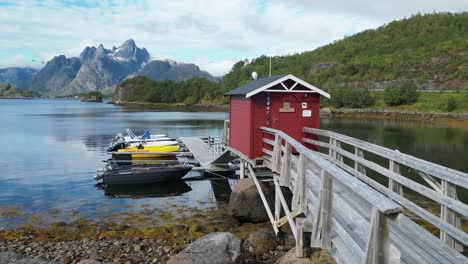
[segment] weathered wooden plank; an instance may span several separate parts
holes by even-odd
[[[438,262],[443,263],[467,263],[468,259],[454,249],[450,247],[440,240],[435,238],[435,236],[405,216],[400,216],[397,221],[391,221],[391,235],[395,235],[401,237],[400,242],[395,244],[399,247],[402,252],[404,251],[409,252],[405,255],[412,253],[413,257],[417,252],[430,263],[434,263]],[[401,244],[402,241],[408,241],[407,244]]]
[[[414,213],[426,220],[440,229],[445,231],[451,236],[466,245],[468,245],[468,235],[459,229],[443,221],[434,215],[407,199],[393,192],[377,182],[346,165],[343,165],[342,168],[346,170],[364,182],[368,184],[380,192],[385,194],[389,197],[401,204],[406,208],[410,210]]]
[[[262,148],[262,152],[270,156],[273,156],[273,151],[269,150],[265,148]]]
[[[337,262],[337,263],[341,263],[345,264],[350,263],[361,263],[362,261],[362,257],[359,257],[353,250],[349,248],[347,243],[342,240],[340,236],[336,235],[332,238],[332,240],[334,245],[336,246],[337,256],[333,256]]]
[[[455,170],[424,160],[377,145],[361,140],[333,132],[329,131],[311,128],[305,128],[302,130],[306,133],[331,137],[369,152],[376,154],[404,165],[434,176],[438,178],[446,180],[461,187],[468,188],[468,174]]]
[[[275,142],[274,141],[269,139],[264,138],[262,139],[263,143],[265,143],[269,145],[274,146]]]

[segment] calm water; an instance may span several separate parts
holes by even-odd
[[[130,126],[134,131],[142,131],[148,129],[154,133],[166,133],[174,137],[184,136],[221,135],[223,126],[223,120],[228,118],[228,113],[166,112],[160,112],[130,109],[107,104],[85,103],[70,99],[38,99],[36,100],[0,100],[0,143],[2,147],[0,162],[0,207],[18,207],[25,211],[38,213],[53,210],[64,212],[75,210],[82,212],[80,216],[93,217],[117,211],[139,209],[149,204],[155,207],[174,207],[174,205],[185,205],[191,207],[209,207],[216,206],[216,197],[220,190],[229,188],[229,184],[215,183],[208,181],[197,181],[160,185],[150,185],[143,188],[123,187],[103,190],[96,187],[93,177],[97,168],[103,166],[102,160],[109,158],[105,152],[110,140],[117,131]],[[468,130],[460,128],[452,128],[419,122],[346,119],[322,119],[321,127],[390,147],[447,166],[466,172],[468,168]],[[6,220],[0,216],[0,225]]]

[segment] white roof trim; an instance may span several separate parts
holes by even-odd
[[[269,83],[257,89],[246,94],[246,98],[248,98],[254,95],[264,91],[278,84],[282,83],[286,80],[290,79],[294,81],[311,90],[310,92],[315,92],[325,97],[330,98],[330,94],[298,78],[291,74],[289,74],[275,81]],[[284,90],[284,92],[292,92],[295,90]],[[299,91],[302,92],[307,93],[310,91]]]

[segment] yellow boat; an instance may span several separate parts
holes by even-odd
[[[132,157],[132,159],[138,159],[155,158],[162,157],[173,156],[176,154],[170,152],[178,152],[180,148],[178,147],[180,146],[146,146],[145,145],[143,149],[140,149],[136,146],[132,146],[124,149],[119,149],[118,152],[126,152],[131,153]],[[160,152],[164,154],[145,154],[149,152]]]

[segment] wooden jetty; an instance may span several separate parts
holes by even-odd
[[[236,158],[236,156],[231,155],[231,153],[224,148],[219,138],[214,138],[210,137],[206,138],[194,137],[181,137],[180,140],[185,146],[192,155],[194,159],[198,161],[200,166],[199,169],[208,172],[216,172],[233,171],[234,169],[227,164]]]
[[[468,259],[461,252],[468,244],[468,235],[461,229],[460,220],[468,215],[468,206],[457,199],[456,188],[468,188],[468,174],[454,170],[408,155],[357,139],[329,131],[310,128],[302,128],[308,136],[302,139],[303,144],[281,131],[269,128],[261,127],[264,137],[263,158],[254,160],[243,158],[248,176],[254,180],[274,230],[278,233],[282,225],[289,224],[296,241],[296,256],[303,257],[303,247],[328,249],[338,263],[468,263]],[[260,186],[255,167],[259,167],[259,160],[272,172],[275,185],[275,208],[270,208]],[[419,195],[440,205],[440,217],[417,204],[414,200]],[[414,221],[416,216],[440,230],[440,238],[436,237]],[[400,168],[403,166],[417,172],[427,185],[404,176]],[[280,187],[287,187],[294,194],[290,208]],[[386,179],[386,185],[368,176],[370,170]],[[329,153],[317,152],[303,145],[327,148]],[[304,233],[310,233],[311,238],[309,244],[304,244]],[[383,166],[377,159],[386,159],[388,166]],[[418,195],[403,193],[407,188]],[[234,153],[245,157],[242,153],[230,148]],[[284,212],[285,216],[281,217],[280,212]]]

